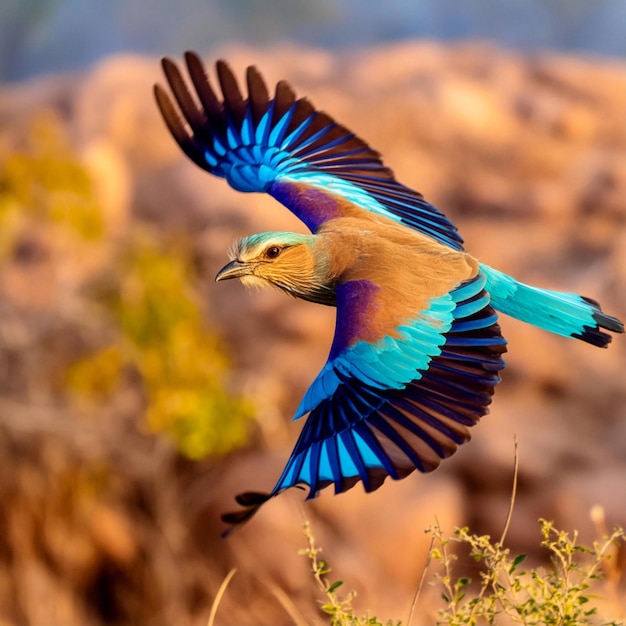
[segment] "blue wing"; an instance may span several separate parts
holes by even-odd
[[[248,519],[264,501],[293,486],[308,485],[310,498],[331,483],[339,494],[361,481],[366,491],[376,490],[388,475],[397,480],[416,470],[429,472],[470,438],[469,428],[486,414],[504,362],[500,356],[507,348],[485,290],[485,275],[479,274],[474,278],[461,284],[447,295],[432,299],[428,308],[410,322],[398,327],[394,337],[387,336],[373,343],[354,341],[354,306],[346,306],[352,289],[361,289],[360,285],[344,284],[345,294],[338,291],[337,326],[329,360],[307,392],[296,416],[310,413],[288,462],[274,489],[269,494],[247,493],[237,497],[244,510],[224,516],[225,521],[236,524]]]
[[[378,153],[324,112],[317,111],[306,98],[297,99],[291,87],[283,80],[277,84],[274,97],[270,98],[266,85],[255,67],[248,67],[247,76],[248,99],[244,99],[229,67],[222,61],[217,62],[217,73],[224,101],[219,100],[212,88],[202,63],[196,54],[188,52],[185,56],[189,74],[198,102],[191,94],[177,66],[169,59],[163,59],[163,67],[171,91],[183,117],[179,115],[166,91],[157,85],[155,91],[157,102],[170,131],[188,157],[205,170],[224,178],[237,190],[248,192],[267,192],[286,206],[314,232],[328,219],[367,210],[405,224],[455,249],[462,249],[462,240],[453,224],[436,208],[424,200],[422,195],[398,183],[390,169],[384,166]]]

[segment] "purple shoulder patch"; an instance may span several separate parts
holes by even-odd
[[[318,230],[320,226],[329,220],[343,216],[338,199],[326,191],[304,184],[289,182],[274,181],[270,186],[267,191],[271,196],[284,205],[314,233]]]
[[[372,337],[372,322],[378,310],[378,304],[376,296],[381,288],[368,280],[357,280],[341,284],[336,288],[337,310],[337,323],[333,342],[328,359],[331,360],[360,340],[371,341],[379,339]]]

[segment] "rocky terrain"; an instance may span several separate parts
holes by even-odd
[[[437,520],[447,532],[466,524],[475,532],[500,536],[511,497],[515,436],[519,455],[518,494],[506,545],[540,562],[538,517],[546,518],[590,541],[597,535],[589,513],[594,504],[604,507],[607,527],[626,523],[626,338],[617,336],[607,351],[548,334],[508,318],[501,321],[508,343],[507,365],[490,414],[473,430],[473,440],[433,474],[411,476],[367,496],[358,488],[336,498],[330,492],[305,505],[298,490],[268,503],[252,522],[224,541],[219,513],[231,509],[235,492],[272,487],[301,428],[289,420],[304,390],[327,358],[335,312],[272,292],[245,292],[240,284],[213,284],[233,239],[262,230],[303,230],[303,225],[270,198],[237,193],[188,162],[168,135],[152,101],[151,85],[160,78],[158,59],[121,56],[106,59],[86,74],[55,76],[0,89],[0,157],[23,151],[36,120],[52,119],[91,178],[103,214],[102,237],[95,243],[77,242],[33,215],[17,224],[5,218],[0,246],[0,625],[204,624],[220,582],[233,566],[238,570],[221,604],[216,623],[256,626],[324,622],[317,608],[319,599],[305,559],[296,552],[306,544],[300,525],[307,518],[337,577],[358,591],[357,611],[405,621],[430,545],[423,531]],[[401,181],[420,190],[455,221],[473,255],[527,283],[584,294],[600,301],[605,311],[626,320],[626,63],[546,55],[524,57],[482,44],[447,47],[429,43],[408,43],[339,56],[294,46],[270,50],[230,49],[222,51],[241,77],[246,64],[256,63],[270,83],[282,78],[378,148]],[[68,398],[62,371],[109,340],[112,332],[90,295],[94,283],[113,273],[112,259],[138,227],[189,246],[206,327],[217,334],[232,366],[225,385],[246,398],[255,414],[248,445],[225,458],[185,459],[170,441],[147,427],[142,386],[130,374],[126,385],[87,407]],[[427,585],[417,610],[418,623],[432,623],[437,591]]]

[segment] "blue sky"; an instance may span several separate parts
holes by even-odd
[[[122,51],[132,51],[156,54],[176,54],[189,47],[206,53],[221,45],[238,41],[256,45],[269,45],[289,41],[339,50],[410,38],[426,38],[446,40],[484,39],[520,50],[554,49],[586,54],[626,57],[626,0],[384,0],[177,0],[12,0],[1,0],[0,5],[0,80],[18,80],[46,72],[73,71],[83,69],[105,54]]]

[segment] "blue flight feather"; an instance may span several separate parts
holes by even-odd
[[[429,307],[416,320],[404,322],[398,329],[398,338],[385,337],[373,344],[361,340],[338,351],[337,344],[342,344],[343,327],[352,325],[351,316],[357,314],[357,308],[351,300],[351,290],[361,287],[347,283],[337,290],[337,325],[334,340],[329,359],[305,394],[293,418],[298,419],[316,407],[319,403],[333,395],[340,383],[339,372],[348,377],[355,378],[371,387],[380,389],[401,388],[408,382],[419,376],[419,371],[426,370],[431,358],[440,353],[440,346],[445,343],[445,333],[452,325],[454,301],[449,294],[432,300]],[[412,358],[402,357],[405,350]]]
[[[294,417],[309,415],[283,473],[270,494],[246,493],[236,498],[248,510],[223,517],[235,525],[249,518],[266,500],[297,483],[310,486],[309,498],[331,483],[338,494],[361,482],[367,492],[378,488],[387,476],[399,479],[415,470],[430,471],[470,437],[469,429],[487,412],[502,366],[506,343],[499,332],[497,310],[552,332],[606,347],[611,337],[601,329],[623,333],[622,322],[602,312],[595,301],[570,293],[560,293],[526,285],[483,264],[476,275],[442,296],[431,298],[426,307],[381,336],[382,317],[375,321],[383,286],[364,279],[336,285],[337,320],[335,335],[327,363],[308,389]],[[286,82],[278,83],[273,99],[255,68],[247,68],[248,99],[244,98],[229,67],[219,60],[217,70],[223,100],[218,99],[196,54],[186,53],[187,68],[198,99],[193,97],[176,65],[165,58],[162,64],[178,110],[165,91],[157,86],[154,92],[167,126],[187,156],[204,169],[227,180],[232,187],[243,192],[266,192],[285,205],[315,234],[326,221],[367,211],[414,229],[454,250],[462,250],[462,240],[453,224],[418,193],[398,183],[375,150],[324,113],[316,110],[307,99],[298,99]]]
[[[319,203],[303,201],[298,194],[289,192],[284,186],[303,185],[316,189],[332,198],[340,199],[413,228],[457,250],[462,249],[462,240],[453,224],[436,208],[424,200],[421,195],[397,182],[391,170],[383,164],[378,153],[326,114],[318,111],[305,99],[297,100],[287,83],[280,84],[273,99],[268,99],[266,87],[256,69],[250,67],[247,72],[254,77],[247,100],[243,100],[232,74],[223,61],[217,64],[224,101],[220,103],[208,80],[199,57],[187,52],[186,59],[191,81],[200,98],[200,110],[192,98],[180,72],[172,61],[164,59],[163,67],[182,119],[166,92],[157,86],[157,101],[168,127],[187,155],[201,167],[218,176],[224,177],[233,188],[243,192],[267,192],[290,209],[314,232],[327,220],[338,215],[319,207]]]
[[[286,468],[273,490],[272,495],[298,483],[310,485],[310,498],[328,483],[333,483],[337,493],[351,487],[355,481],[362,482],[366,490],[376,489],[387,475],[399,479],[414,469],[429,471],[470,437],[467,428],[487,412],[493,390],[499,379],[498,372],[504,365],[501,356],[506,343],[500,334],[497,319],[484,289],[486,277],[482,274],[460,285],[446,296],[433,299],[427,310],[417,317],[415,323],[404,324],[401,328],[425,330],[424,318],[439,324],[450,316],[444,328],[430,336],[431,345],[419,344],[419,355],[415,353],[416,345],[407,331],[394,339],[386,338],[371,344],[361,341],[330,352],[335,355],[328,362],[305,396],[297,414],[310,413]],[[350,316],[355,307],[344,310],[338,300],[338,342],[346,343],[341,328],[342,316]],[[323,452],[337,449],[338,463],[334,463]],[[375,297],[376,291],[355,285],[362,293]],[[346,283],[343,296],[349,301],[350,283]]]

